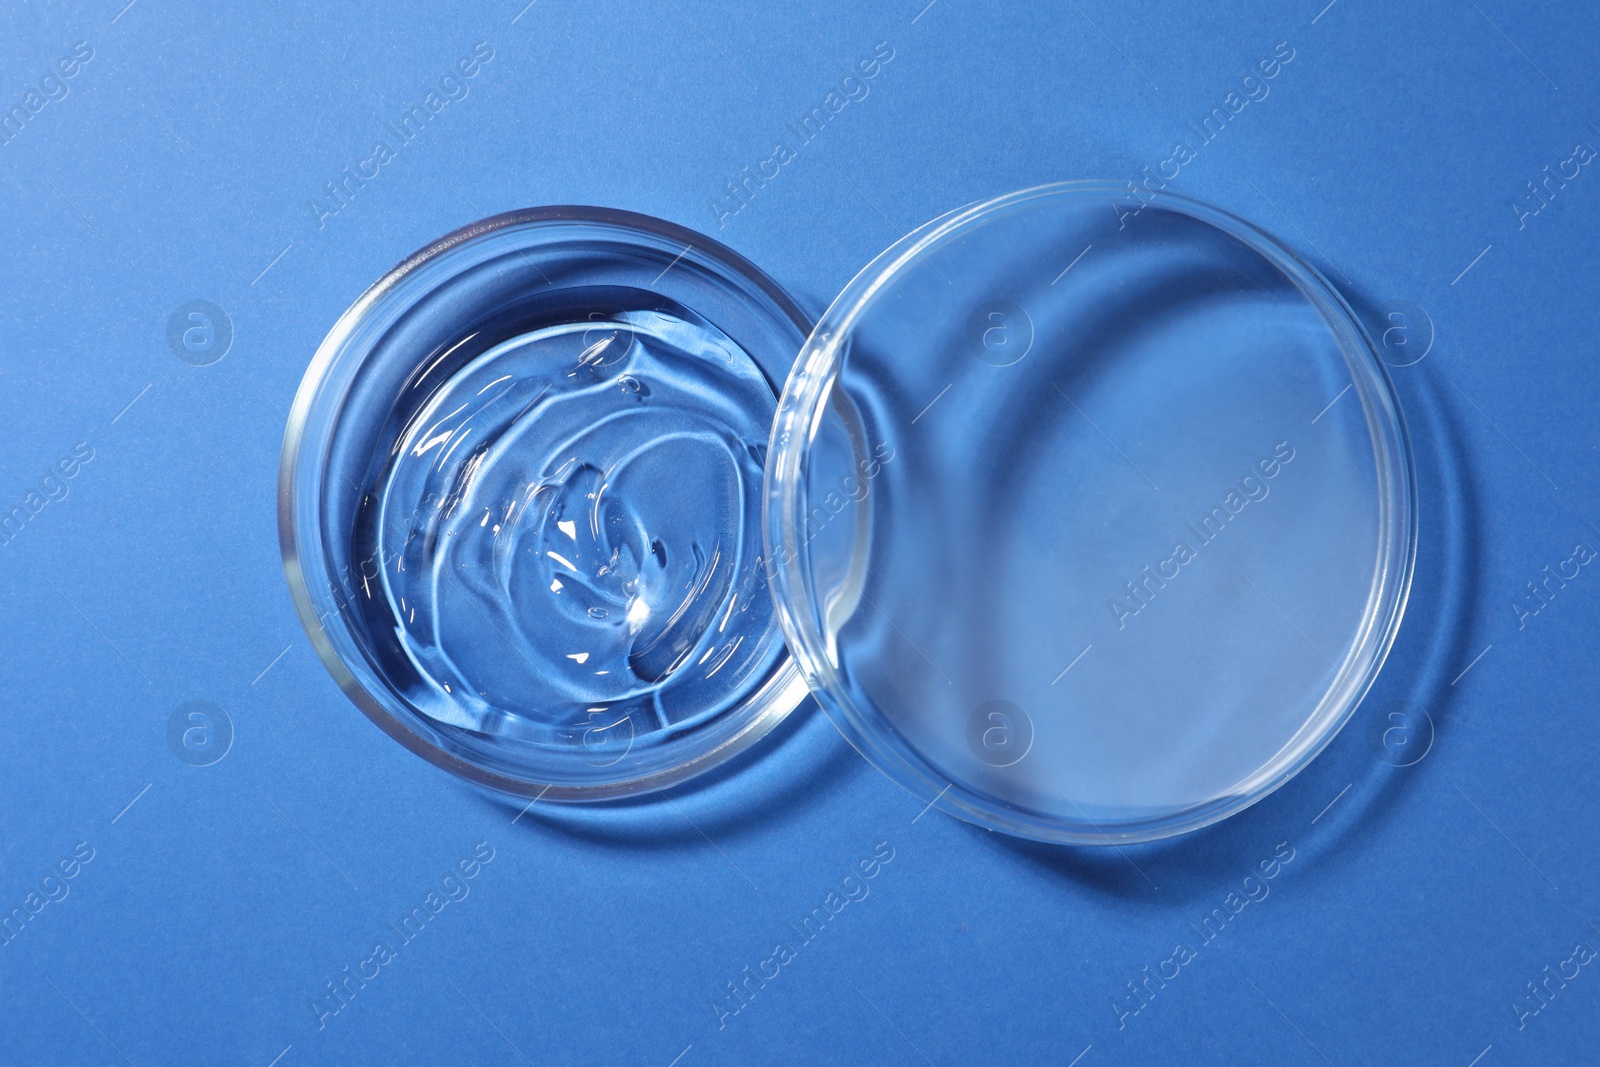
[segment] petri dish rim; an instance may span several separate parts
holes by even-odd
[[[828,717],[863,757],[926,804],[986,829],[1047,842],[1083,845],[1137,843],[1181,835],[1218,822],[1263,799],[1303,770],[1340,732],[1374,682],[1393,644],[1409,597],[1417,538],[1417,506],[1414,465],[1403,413],[1391,380],[1369,336],[1345,299],[1318,269],[1266,231],[1232,212],[1198,199],[1162,190],[1141,197],[1146,207],[1159,207],[1203,221],[1231,236],[1281,271],[1320,315],[1337,342],[1365,416],[1374,453],[1378,499],[1378,549],[1371,590],[1352,650],[1311,716],[1241,788],[1207,802],[1157,816],[1110,823],[1025,811],[954,781],[908,743],[877,709],[856,702],[832,665],[810,596],[808,543],[801,535],[808,450],[845,359],[853,328],[904,272],[991,217],[1051,201],[1125,201],[1126,183],[1071,180],[1024,189],[951,212],[906,235],[861,270],[821,316],[795,362],[777,409],[766,467],[763,529],[775,603],[789,650]]]
[[[712,747],[688,752],[679,763],[636,776],[583,785],[562,784],[494,771],[441,745],[429,728],[387,706],[352,668],[324,627],[345,630],[337,605],[325,559],[320,518],[321,488],[327,465],[327,440],[314,437],[330,406],[336,413],[345,397],[327,395],[328,380],[338,361],[346,357],[358,329],[419,272],[460,248],[503,231],[551,224],[588,225],[615,238],[636,239],[639,248],[658,254],[662,241],[694,254],[697,263],[712,268],[719,283],[748,285],[804,337],[813,323],[788,293],[754,263],[706,235],[649,215],[617,209],[580,205],[552,205],[501,212],[456,229],[409,255],[370,286],[344,311],[319,345],[299,385],[285,428],[276,489],[280,556],[295,610],[322,664],[345,694],[368,719],[416,755],[460,778],[501,793],[566,802],[595,802],[639,796],[688,780],[726,762],[771,732],[804,700],[808,690],[792,656],[786,649],[768,678],[752,692],[744,721]],[[359,664],[379,682],[382,676],[367,664]]]

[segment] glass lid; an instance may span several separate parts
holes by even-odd
[[[1341,728],[1373,680],[1395,636],[1409,587],[1416,519],[1409,445],[1395,394],[1369,339],[1331,284],[1271,236],[1223,210],[1186,198],[1105,183],[1064,183],[1019,192],[936,219],[883,253],[849,284],[810,334],[779,402],[766,469],[764,528],[779,618],[806,680],[844,736],[885,773],[940,809],[986,827],[1044,840],[1088,844],[1149,840],[1192,830],[1242,809],[1294,776]]]

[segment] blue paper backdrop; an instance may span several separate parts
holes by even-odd
[[[959,0],[763,5],[700,0],[366,5],[99,0],[89,4],[8,4],[0,18],[0,508],[1,691],[0,914],[14,916],[0,943],[0,1061],[99,1064],[534,1063],[538,1064],[955,1063],[1580,1063],[1600,1058],[1600,872],[1596,705],[1600,568],[1561,563],[1600,541],[1595,366],[1600,225],[1600,20],[1587,5],[1513,0],[1010,5]],[[1381,333],[1412,423],[1424,511],[1416,590],[1394,657],[1352,723],[1306,773],[1247,813],[1185,840],[1118,851],[1035,848],[928,812],[853,754],[812,706],[716,782],[631,810],[529,810],[480,795],[401,750],[351,707],[316,660],[292,611],[278,564],[273,485],[286,410],[315,345],[361,289],[409,252],[470,219],[527,204],[594,203],[653,213],[717,236],[780,278],[814,313],[876,252],[920,222],[971,200],[1067,177],[1143,178],[1217,106],[1231,119],[1172,183],[1264,224],[1323,266]],[[794,159],[740,201],[727,190],[876,47],[894,56]],[[866,859],[868,893],[830,913],[828,896]],[[1293,54],[1268,83],[1243,79],[1274,52]],[[830,919],[809,942],[792,926],[817,907]]]

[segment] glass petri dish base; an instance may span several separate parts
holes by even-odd
[[[303,622],[329,672],[367,715],[413,751],[457,774],[501,791],[556,800],[600,800],[652,791],[717,765],[773,728],[806,694],[771,607],[760,539],[761,478],[777,390],[810,323],[780,288],[751,264],[709,239],[644,215],[557,206],[496,216],[447,236],[401,263],[358,300],[329,333],[302,383],[286,434],[279,486],[280,539],[289,584]]]

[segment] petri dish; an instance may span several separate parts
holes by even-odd
[[[990,830],[1066,844],[1152,840],[1200,828],[1256,802],[1302,769],[1347,721],[1381,667],[1406,607],[1417,523],[1409,443],[1397,398],[1371,341],[1334,287],[1271,235],[1217,206],[1111,183],[1070,182],[1013,193],[931,221],[880,255],[848,285],[814,327],[774,280],[714,240],[657,219],[602,208],[548,207],[495,216],[446,236],[391,270],[343,315],[316,353],[291,411],[279,479],[279,541],[295,606],[324,663],[351,699],[388,733],[438,766],[495,790],[562,801],[606,800],[656,790],[716,766],[766,734],[810,692],[866,759],[928,803]]]
[[[790,649],[829,717],[866,759],[931,805],[986,828],[1052,842],[1099,845],[1159,839],[1211,824],[1262,798],[1302,769],[1343,726],[1379,671],[1403,615],[1415,550],[1416,506],[1408,437],[1390,379],[1351,309],[1321,274],[1262,229],[1192,198],[1083,181],[1033,188],[963,209],[916,230],[875,259],[837,296],[802,348],[779,403],[766,470],[764,524],[775,602]]]
[[[324,664],[360,710],[408,748],[455,774],[500,791],[559,800],[599,800],[656,790],[715,766],[767,733],[803,699],[807,690],[785,646],[767,587],[760,518],[766,447],[780,386],[811,323],[779,286],[749,262],[706,237],[646,216],[596,208],[550,207],[495,216],[446,236],[393,268],[343,315],[320,346],[296,396],[285,439],[279,478],[279,532],[284,565],[298,613]]]

